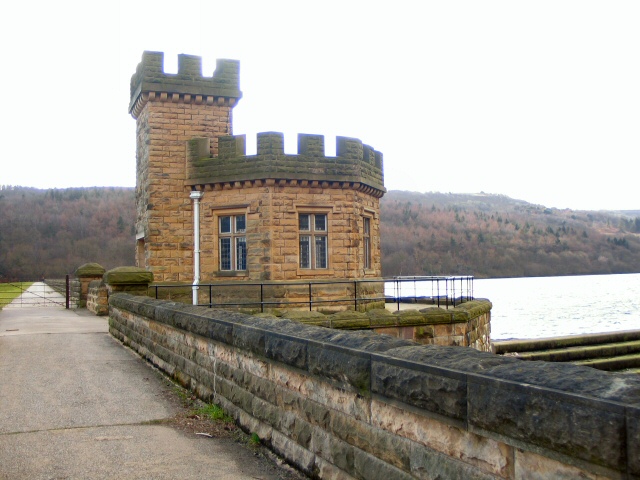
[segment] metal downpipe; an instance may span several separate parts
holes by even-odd
[[[192,289],[192,301],[193,305],[198,305],[198,294],[200,278],[200,202],[205,192],[197,191],[192,191],[189,196],[193,201],[194,208],[193,209],[194,235],[194,277]]]

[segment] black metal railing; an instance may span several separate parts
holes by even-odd
[[[374,302],[396,303],[398,311],[403,303],[418,303],[431,304],[447,308],[473,299],[473,276],[397,276],[388,278],[324,281],[247,282],[243,281],[211,283],[198,285],[198,305],[213,308],[233,307],[238,308],[259,308],[262,313],[268,307],[279,308],[308,306],[309,310],[324,305],[352,305],[356,311],[361,305]],[[150,295],[158,299],[166,299],[192,304],[193,286],[188,284],[154,284],[149,287]],[[322,292],[329,287],[333,292]],[[341,286],[344,294],[340,294]]]
[[[392,279],[394,293],[393,298],[399,309],[401,303],[425,301],[427,303],[433,303],[440,307],[442,302],[448,309],[448,305],[456,306],[457,304],[474,299],[473,292],[473,276],[397,276]]]

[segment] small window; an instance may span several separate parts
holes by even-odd
[[[328,269],[328,223],[326,214],[299,214],[299,252],[300,268],[305,269]]]
[[[304,231],[309,231],[310,229],[310,219],[311,215],[307,214],[300,214],[299,217],[299,230]]]
[[[220,270],[227,271],[244,271],[247,267],[246,221],[246,216],[243,214],[239,215],[219,216],[219,241],[220,263]]]
[[[363,236],[364,258],[364,269],[371,269],[371,221],[370,217],[363,217]]]

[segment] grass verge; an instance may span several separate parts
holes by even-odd
[[[33,282],[16,282],[12,283],[0,283],[0,309],[6,305],[10,303],[16,298],[22,294],[22,292],[31,286]]]

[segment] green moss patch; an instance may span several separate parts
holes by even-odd
[[[147,285],[153,283],[153,273],[137,267],[128,267],[118,267],[108,271],[103,275],[103,279],[106,284],[117,285]]]

